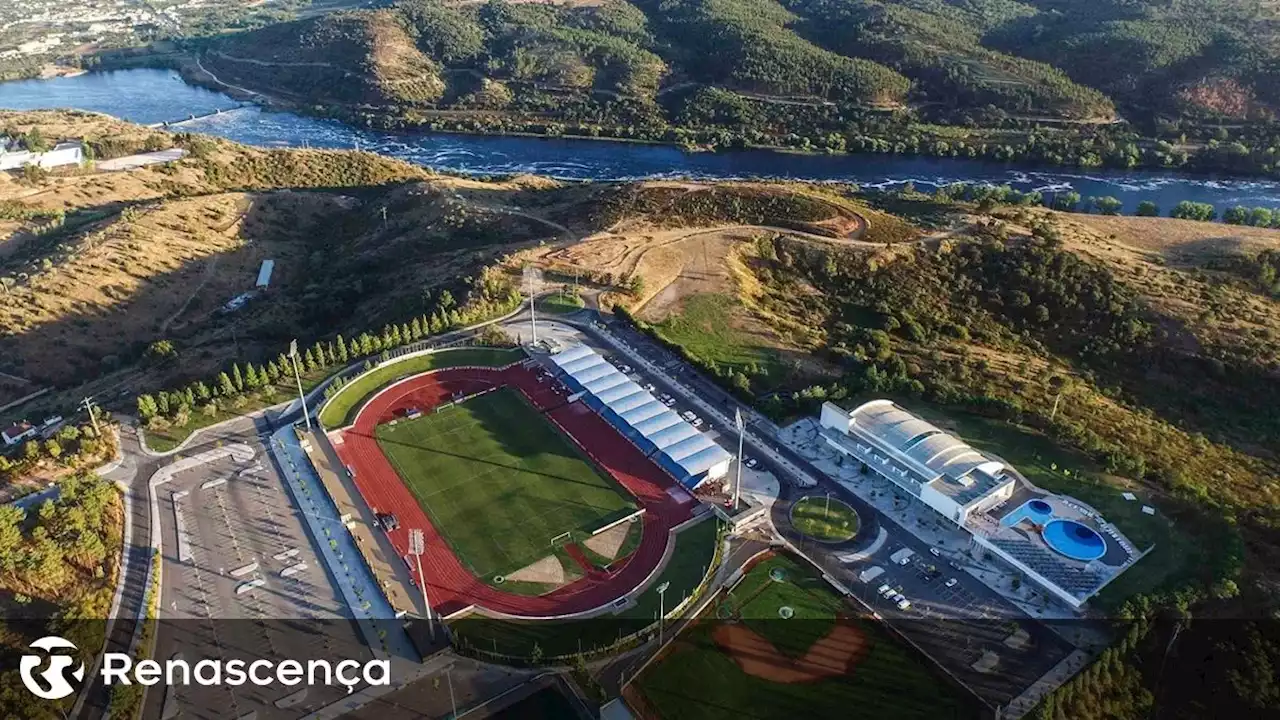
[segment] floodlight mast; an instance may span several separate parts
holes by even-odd
[[[421,555],[425,550],[425,540],[424,531],[420,529],[411,529],[409,535],[409,552],[414,555],[422,596],[432,638],[435,639],[435,627],[427,592],[427,583],[422,571],[421,560]]]
[[[290,344],[289,353],[295,374],[296,381],[305,421],[308,432],[312,430],[311,422],[300,378],[300,374],[298,362],[298,355],[297,340],[293,339]]]

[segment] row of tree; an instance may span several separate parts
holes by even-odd
[[[521,296],[509,283],[498,283],[488,276],[474,286],[471,300],[460,308],[448,290],[441,291],[433,300],[434,309],[431,313],[415,316],[408,322],[386,324],[378,332],[363,332],[349,340],[340,335],[299,350],[296,372],[310,376],[343,367],[353,361],[374,356],[397,347],[509,312],[519,304]],[[197,411],[210,418],[232,409],[242,409],[251,402],[269,402],[282,390],[287,391],[294,384],[295,360],[283,353],[265,362],[238,362],[210,379],[194,381],[184,387],[139,395],[135,400],[138,416],[153,430],[187,426]]]

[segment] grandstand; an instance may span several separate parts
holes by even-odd
[[[864,471],[883,477],[970,534],[974,546],[997,557],[1070,606],[1078,608],[1140,557],[1125,536],[1082,501],[1040,490],[1002,460],[986,454],[891,402],[883,399],[870,401],[849,412],[829,402],[823,405],[819,419],[820,438],[833,449],[860,462]]]
[[[684,487],[692,490],[706,482],[727,476],[732,456],[719,445],[694,427],[586,345],[578,344],[552,356],[550,360],[558,370],[557,377],[573,394],[570,399],[579,399],[598,413]]]

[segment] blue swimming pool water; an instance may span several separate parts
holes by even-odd
[[[1025,519],[1041,525],[1046,523],[1054,518],[1051,506],[1046,501],[1033,499],[1028,501],[1006,516],[1001,522],[1006,526],[1013,526]]]
[[[1062,555],[1079,561],[1086,562],[1102,557],[1106,551],[1106,541],[1095,531],[1087,526],[1072,520],[1056,519],[1045,524],[1041,534],[1043,540],[1051,548]]]

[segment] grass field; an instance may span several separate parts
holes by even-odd
[[[791,508],[791,520],[796,529],[808,536],[821,541],[832,542],[839,542],[851,539],[857,534],[859,526],[858,516],[852,507],[839,500],[819,497],[808,497],[796,502]]]
[[[462,348],[442,351],[391,362],[376,369],[345,387],[324,406],[319,416],[322,424],[327,428],[342,427],[352,422],[356,413],[374,394],[385,386],[405,377],[436,369],[468,365],[481,366],[501,366],[520,360],[523,356],[519,349],[475,348]]]
[[[614,481],[595,469],[560,432],[513,389],[503,388],[417,419],[377,426],[378,443],[405,483],[463,563],[480,578],[490,582],[495,575],[509,573],[551,553],[553,537],[572,531],[576,538],[635,511],[637,505]]]
[[[648,706],[665,720],[703,720],[737,718],[813,718],[840,717],[953,719],[978,717],[976,704],[929,668],[927,661],[892,638],[875,621],[854,621],[870,647],[860,663],[846,675],[808,682],[778,683],[745,673],[713,640],[717,615],[738,617],[787,657],[797,657],[834,628],[837,616],[848,610],[842,598],[829,588],[812,569],[779,555],[753,568],[731,595],[681,636],[667,656],[648,668],[633,687],[639,690]],[[795,613],[790,619],[780,619],[779,610],[785,605]],[[769,576],[771,571],[780,570],[785,580],[777,582]]]
[[[749,335],[736,327],[734,317],[737,301],[727,295],[706,293],[691,296],[685,299],[681,312],[668,317],[655,325],[656,330],[667,341],[681,346],[692,355],[722,367],[730,367],[746,372],[752,365],[767,372],[770,378],[782,379],[784,370],[776,350],[761,345]]]
[[[574,312],[583,308],[585,304],[582,298],[578,295],[560,292],[542,297],[538,303],[538,311],[555,314],[565,314]]]
[[[659,599],[655,587],[663,582],[670,582],[666,595],[666,610],[670,611],[684,598],[695,591],[712,565],[716,550],[718,521],[707,520],[679,532],[671,559],[663,570],[637,599],[637,605],[614,616],[607,615],[585,620],[562,622],[532,622],[497,620],[479,616],[465,617],[450,622],[450,630],[460,643],[482,650],[517,657],[530,658],[536,645],[544,658],[573,654],[580,650],[588,652],[614,644],[619,639],[640,631],[655,621],[659,606]]]

